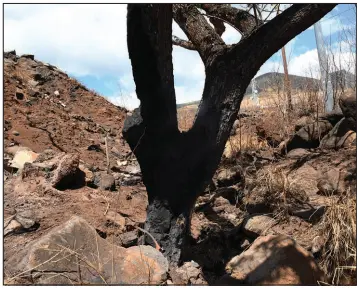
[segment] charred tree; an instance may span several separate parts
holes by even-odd
[[[221,26],[217,21],[212,21],[216,28],[212,27],[194,4],[129,4],[127,19],[127,39],[137,96],[141,102],[140,109],[136,109],[132,115],[126,119],[123,134],[137,158],[142,171],[143,181],[147,189],[149,204],[145,229],[150,232],[164,249],[166,255],[172,263],[178,265],[189,228],[191,212],[198,196],[210,182],[219,164],[227,140],[236,117],[247,86],[264,62],[289,41],[321,18],[336,6],[329,4],[296,4],[291,7],[264,25],[258,21],[247,12],[226,5],[204,4],[200,8],[230,24],[242,33],[243,37],[236,45],[226,45],[220,36]],[[189,131],[181,133],[178,129],[172,58],[172,43],[191,49],[196,49],[205,65],[206,79],[202,98],[192,127]],[[188,37],[189,41],[172,38],[172,19],[175,20]],[[148,244],[153,240],[147,238]]]

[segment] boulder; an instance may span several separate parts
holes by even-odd
[[[18,149],[17,152],[15,152],[14,158],[10,161],[10,165],[8,166],[22,170],[24,167],[25,163],[31,163],[35,161],[37,159],[38,155],[38,154],[32,151],[25,147],[22,148],[24,149]]]
[[[250,217],[243,222],[242,229],[243,233],[250,237],[257,237],[263,235],[267,235],[264,233],[267,233],[269,229],[277,223],[277,221],[271,217],[264,215],[255,215]]]
[[[319,121],[316,123],[308,124],[296,132],[292,138],[288,140],[286,147],[287,151],[289,151],[298,148],[306,148],[304,149],[312,148],[316,148],[320,145],[320,140],[334,127],[327,121]]]
[[[237,167],[233,167],[235,168],[224,169],[219,172],[217,176],[217,186],[220,187],[224,187],[231,186],[243,180],[243,174],[241,170]]]
[[[55,188],[63,190],[71,186],[79,181],[84,181],[84,175],[81,175],[77,172],[81,171],[78,169],[79,163],[79,159],[80,159],[78,154],[68,154],[63,156],[59,163],[57,168],[54,172],[53,176],[50,181],[51,186]]]
[[[207,283],[203,277],[202,275],[202,271],[198,263],[197,263],[193,261],[189,261],[191,262],[186,262],[181,266],[178,268],[172,268],[170,271],[170,275],[175,285],[207,285]]]
[[[352,95],[347,95],[343,97],[340,97],[339,101],[339,105],[345,118],[349,118],[351,117],[354,121],[355,124],[356,122],[356,94]],[[356,131],[355,128],[354,131]]]
[[[338,144],[340,140],[344,138],[346,134],[347,133],[351,130],[355,131],[356,129],[354,120],[351,118],[343,118],[338,122],[328,134],[323,137],[320,144],[320,148],[327,149],[331,149],[338,148]]]
[[[356,132],[350,130],[341,138],[337,144],[337,148],[344,148],[352,146],[356,146]]]
[[[333,111],[326,113],[319,117],[320,120],[325,120],[329,122],[332,126],[335,126],[344,116],[342,112],[336,110],[334,111]]]
[[[137,245],[138,243],[138,236],[137,231],[130,231],[122,234],[120,234],[119,238],[120,242],[120,246],[127,248],[133,246]]]
[[[345,192],[346,188],[344,180],[347,175],[346,172],[340,171],[339,169],[333,168],[326,172],[327,173],[322,174],[317,183],[318,193],[319,194],[326,196],[330,196],[336,194],[341,194]]]
[[[94,228],[82,218],[75,216],[67,222],[52,230],[46,235],[30,243],[22,250],[11,257],[8,262],[9,279],[13,280],[20,278],[36,285],[101,285],[106,284],[127,285],[160,285],[165,281],[168,270],[168,261],[161,253],[150,246],[140,246],[125,248],[114,245],[99,236]]]
[[[288,158],[293,159],[299,159],[307,156],[311,154],[310,152],[305,149],[301,148],[296,148],[298,149],[294,149],[288,152],[289,153],[285,156]]]
[[[94,187],[98,188],[102,190],[107,190],[114,191],[115,189],[115,179],[113,176],[113,175],[108,174],[105,172],[99,172],[94,175],[94,179],[93,183]]]
[[[223,276],[217,283],[219,285],[318,285],[318,281],[323,281],[323,274],[310,253],[300,246],[291,238],[281,235],[276,236],[270,235],[268,236],[262,236],[256,239],[249,249],[230,260],[226,266],[227,275]]]

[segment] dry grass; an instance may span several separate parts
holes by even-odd
[[[287,218],[289,214],[289,207],[297,203],[303,203],[307,201],[308,197],[305,191],[301,189],[299,185],[296,185],[295,181],[288,178],[286,172],[282,168],[269,166],[268,168],[259,170],[256,175],[252,176],[250,182],[253,182],[254,189],[260,190],[260,195],[263,196],[273,212],[274,216],[278,219],[283,220]]]
[[[344,285],[352,284],[356,285],[356,205],[356,201],[348,196],[349,193],[346,194],[333,201],[321,220],[318,227],[321,235],[326,239],[321,258],[320,265],[330,280],[332,285]]]

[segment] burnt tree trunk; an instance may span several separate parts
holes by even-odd
[[[295,36],[310,26],[334,7],[331,5],[320,9],[317,4],[310,9],[306,5],[300,5],[281,14],[270,22],[251,32],[251,22],[242,17],[248,25],[250,36],[243,39],[236,45],[226,46],[222,39],[208,23],[202,15],[195,13],[195,7],[191,4],[139,5],[129,3],[127,20],[129,56],[131,60],[137,95],[141,102],[140,109],[136,109],[132,115],[126,119],[123,134],[137,158],[141,168],[144,183],[147,189],[149,204],[145,229],[149,231],[164,249],[164,253],[172,263],[178,264],[188,234],[191,214],[197,197],[210,182],[219,164],[225,146],[245,92],[251,80],[265,61]],[[192,129],[182,133],[178,130],[172,59],[172,17],[176,21],[187,35],[189,39],[185,45],[196,47],[205,65],[206,79],[201,102]],[[151,242],[151,238],[146,238],[147,243]]]

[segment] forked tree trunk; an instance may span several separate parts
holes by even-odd
[[[137,158],[141,168],[144,183],[147,189],[149,204],[145,226],[164,249],[164,253],[174,265],[179,263],[188,232],[192,210],[198,196],[210,182],[219,164],[225,146],[245,92],[248,85],[263,63],[281,47],[332,9],[333,5],[323,9],[314,4],[310,7],[302,5],[293,8],[251,33],[251,24],[245,16],[237,26],[247,23],[246,32],[252,34],[229,48],[208,23],[202,15],[195,13],[194,5],[176,4],[173,9],[172,5],[137,5],[129,4],[127,20],[129,56],[131,60],[137,95],[142,105],[125,121],[123,134]],[[206,79],[201,102],[192,128],[187,132],[178,131],[172,60],[172,16],[189,37],[191,47],[196,46],[205,65]],[[151,239],[147,237],[146,241],[150,243]]]

